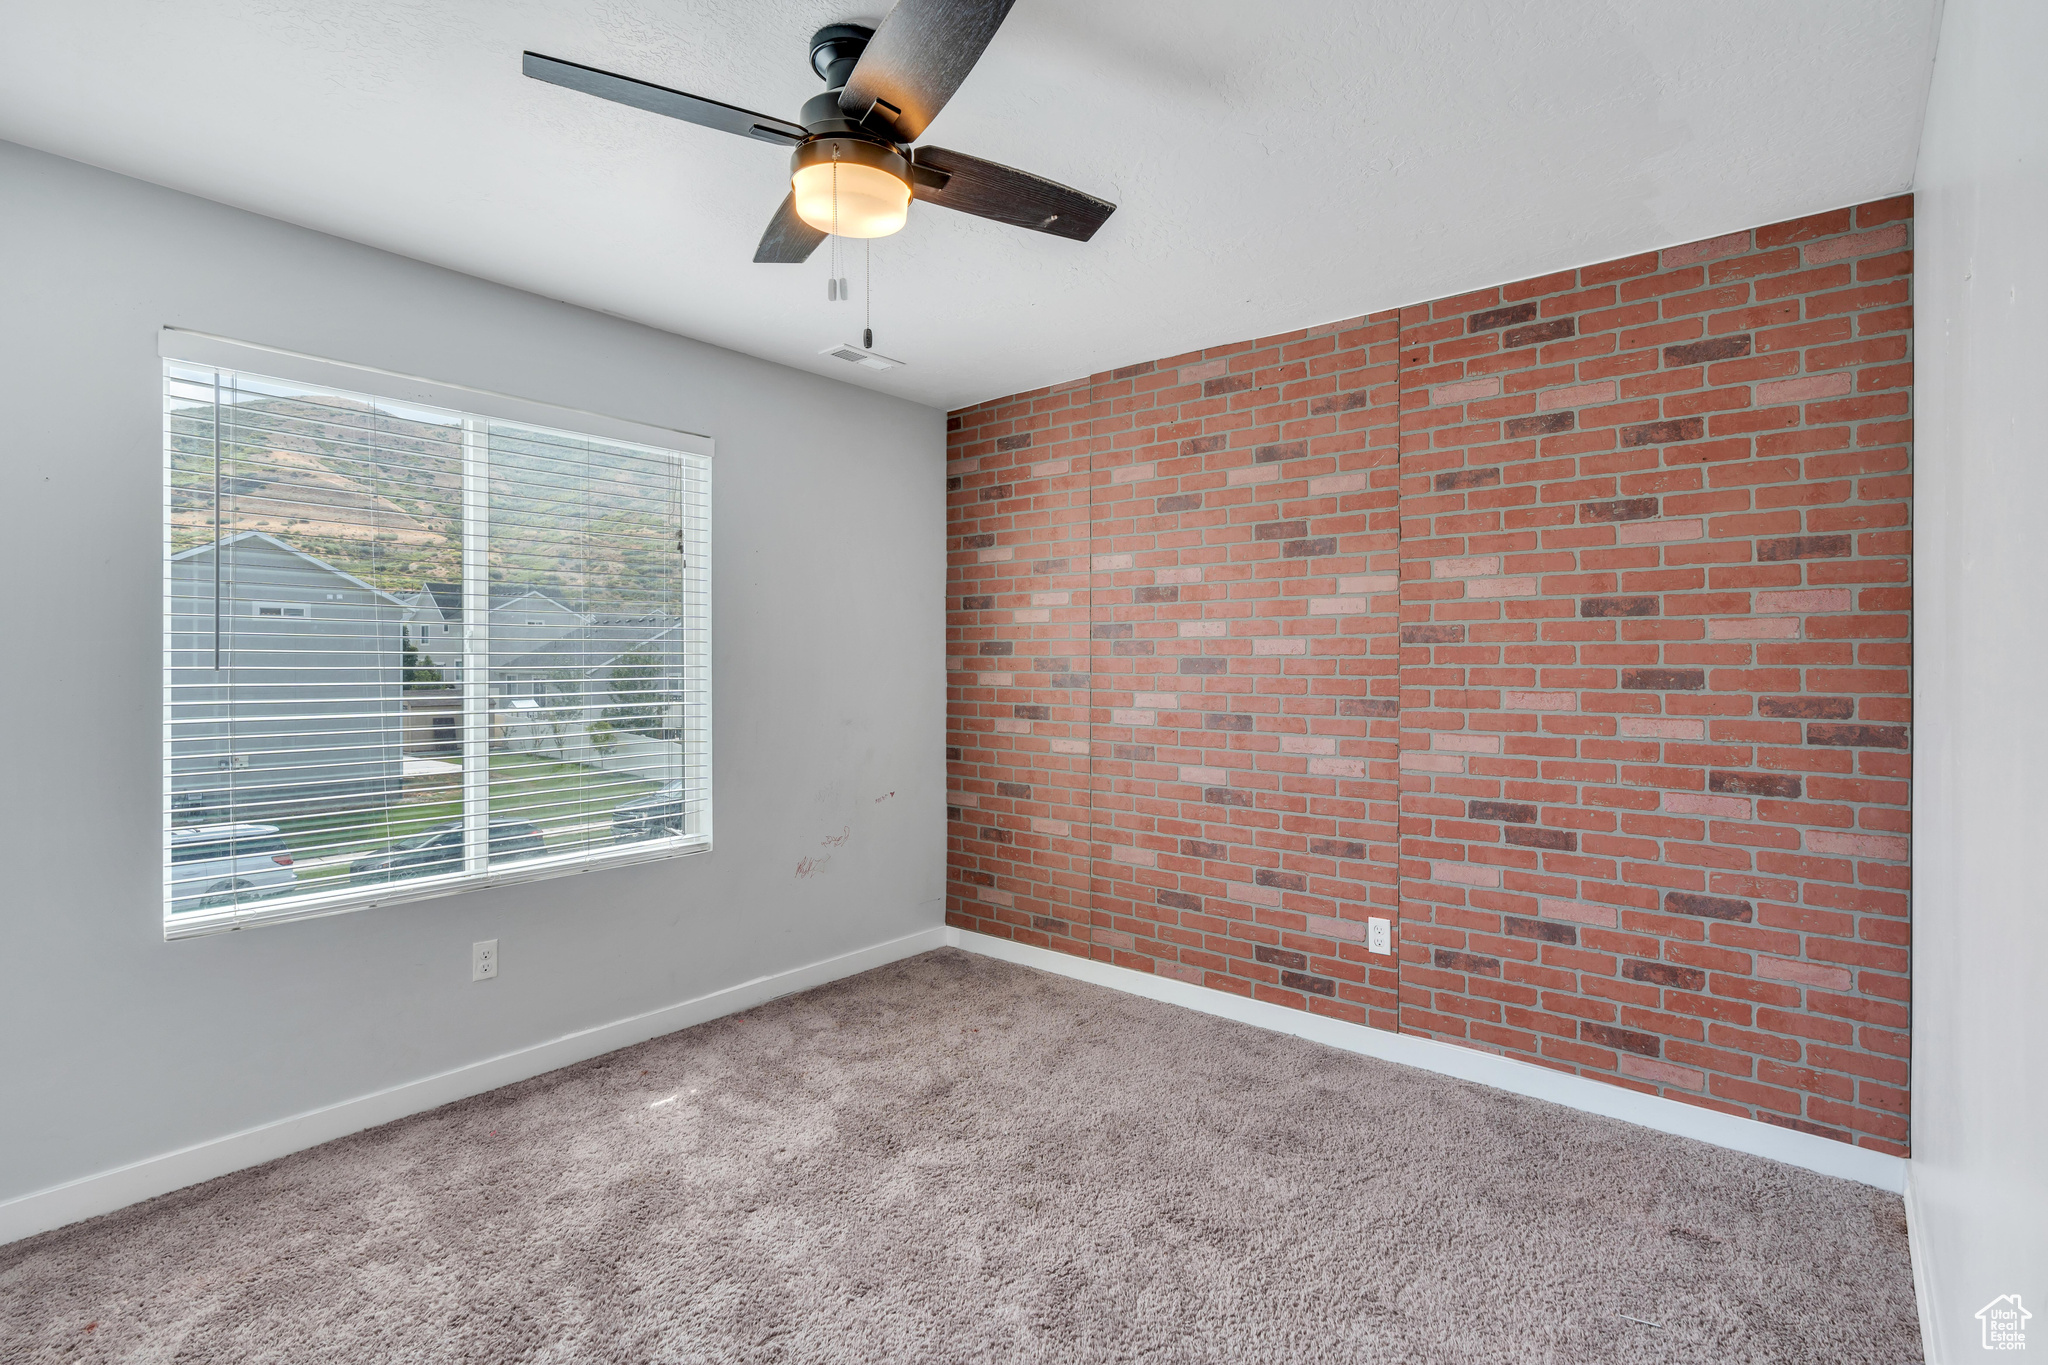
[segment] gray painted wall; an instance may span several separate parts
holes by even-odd
[[[2048,103],[2038,64],[2048,48],[2048,7],[2035,0],[1948,0],[1916,184],[1918,639],[1914,875],[1913,1190],[1925,1291],[1922,1309],[1940,1360],[1982,1356],[1976,1312],[1997,1295],[2020,1293],[2033,1316],[2031,1346],[2048,1347],[2048,882],[2041,874],[2042,821],[2048,814],[2048,577],[2043,577],[2043,509],[2048,506],[2048,436],[2041,420],[2048,351],[2042,311],[2048,306]]]
[[[943,915],[943,414],[0,142],[0,524],[0,582],[8,583],[10,662],[0,673],[5,775],[0,794],[0,1200],[941,924]],[[158,876],[161,481],[159,328],[166,324],[691,431],[715,438],[716,850],[708,855],[173,943],[163,941]],[[470,943],[500,939],[500,978],[470,983]],[[847,826],[854,836],[813,877],[795,878],[794,866]]]

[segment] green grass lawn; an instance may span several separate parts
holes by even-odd
[[[609,843],[609,814],[616,805],[656,790],[660,784],[605,770],[518,754],[498,754],[491,757],[491,818],[526,818],[540,826],[551,848],[569,848],[586,841]],[[347,876],[346,860],[381,848],[395,840],[462,818],[459,776],[408,780],[405,798],[389,806],[351,812],[329,812],[277,820],[293,856],[301,861],[338,856],[344,860],[322,867],[300,867],[298,889],[310,889],[309,885]],[[576,832],[573,827],[593,824],[604,827]]]

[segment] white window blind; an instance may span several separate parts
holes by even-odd
[[[701,438],[167,330],[165,337],[164,913],[172,938],[705,849],[710,843],[710,458]]]

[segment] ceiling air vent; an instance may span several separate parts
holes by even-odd
[[[850,343],[846,343],[825,348],[820,354],[831,356],[876,371],[883,371],[902,366],[902,362]]]

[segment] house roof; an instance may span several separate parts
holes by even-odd
[[[576,609],[565,602],[553,591],[544,586],[527,584],[492,584],[490,591],[493,610],[529,595],[538,595],[561,610],[575,613]],[[445,621],[453,623],[462,619],[463,591],[460,584],[441,582],[425,582],[422,589],[430,595]]]
[[[522,655],[494,664],[494,668],[512,671],[533,671],[568,668],[591,672],[611,666],[620,657],[678,633],[681,623],[673,618],[631,618],[627,620],[591,624],[569,631]]]
[[[230,547],[252,541],[259,541],[304,561],[355,586],[398,606],[410,605],[399,597],[350,574],[266,532],[244,531],[221,539],[220,545]],[[211,556],[217,542],[208,541],[171,555],[172,563],[194,561]]]

